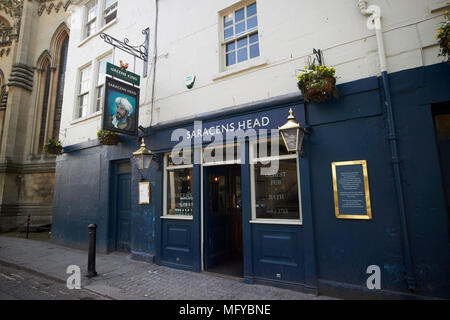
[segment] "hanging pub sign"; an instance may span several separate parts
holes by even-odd
[[[108,130],[129,135],[137,136],[138,132],[139,100],[140,89],[132,86],[120,81],[106,77],[105,84],[105,89],[104,106],[102,122],[102,129]]]
[[[136,86],[140,86],[140,76],[134,73],[130,72],[125,69],[107,62],[106,67],[106,74],[110,75],[111,76],[122,80],[130,83]]]
[[[356,161],[334,162],[333,161],[332,166],[333,188],[334,192],[335,212],[336,217],[340,219],[363,219],[368,220],[372,218],[370,199],[369,186],[366,160],[360,160]]]

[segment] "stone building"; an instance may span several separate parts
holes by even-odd
[[[0,232],[23,227],[30,216],[30,226],[47,225],[51,223],[55,161],[55,156],[45,154],[43,150],[44,143],[51,138],[59,139],[61,112],[69,35],[69,26],[67,22],[69,16],[68,7],[72,3],[68,0],[56,1],[44,0],[1,0],[0,5],[0,84],[1,88],[0,111]]]

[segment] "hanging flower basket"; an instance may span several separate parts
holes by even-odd
[[[119,136],[117,133],[107,130],[100,129],[97,133],[98,140],[100,144],[105,145],[117,145],[119,141]]]
[[[63,147],[59,141],[52,139],[50,139],[45,143],[44,148],[45,153],[54,155],[58,155],[62,154]]]
[[[446,11],[444,17],[445,20],[437,31],[438,31],[438,33],[436,37],[437,38],[439,42],[440,48],[438,56],[440,56],[447,57],[447,61],[450,65],[450,59],[449,55],[450,49],[450,15],[448,11]]]
[[[304,71],[297,76],[298,82],[298,87],[301,91],[305,102],[325,102],[333,97],[338,98],[338,92],[336,86],[335,69],[329,67],[316,65],[314,59],[313,63],[309,62]]]

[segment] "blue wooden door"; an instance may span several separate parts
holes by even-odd
[[[117,218],[116,233],[116,250],[123,251],[130,252],[131,228],[131,174],[129,169],[128,171],[129,163],[119,163],[117,173],[116,203],[116,214]]]
[[[205,238],[204,253],[205,269],[211,268],[226,261],[230,256],[231,252],[230,237],[230,218],[228,186],[229,185],[226,167],[209,167],[205,168],[204,181],[204,204],[205,226]]]

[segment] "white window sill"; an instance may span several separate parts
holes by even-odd
[[[193,216],[174,216],[164,215],[159,218],[164,219],[181,220],[193,220]]]
[[[255,68],[268,64],[268,60],[260,57],[258,58],[251,59],[244,63],[239,64],[228,69],[213,76],[212,80],[218,80],[235,74]]]
[[[80,47],[82,46],[91,39],[97,36],[113,25],[117,23],[118,19],[119,18],[116,18],[110,22],[109,23],[105,25],[96,32],[88,37],[82,40],[78,45],[78,47]]]
[[[103,114],[101,110],[94,113],[88,115],[82,118],[79,118],[74,120],[70,122],[70,125],[74,125],[91,119],[95,118]]]
[[[299,220],[290,220],[272,219],[254,219],[249,221],[251,222],[249,223],[258,224],[270,224],[289,225],[302,225],[302,222]]]

